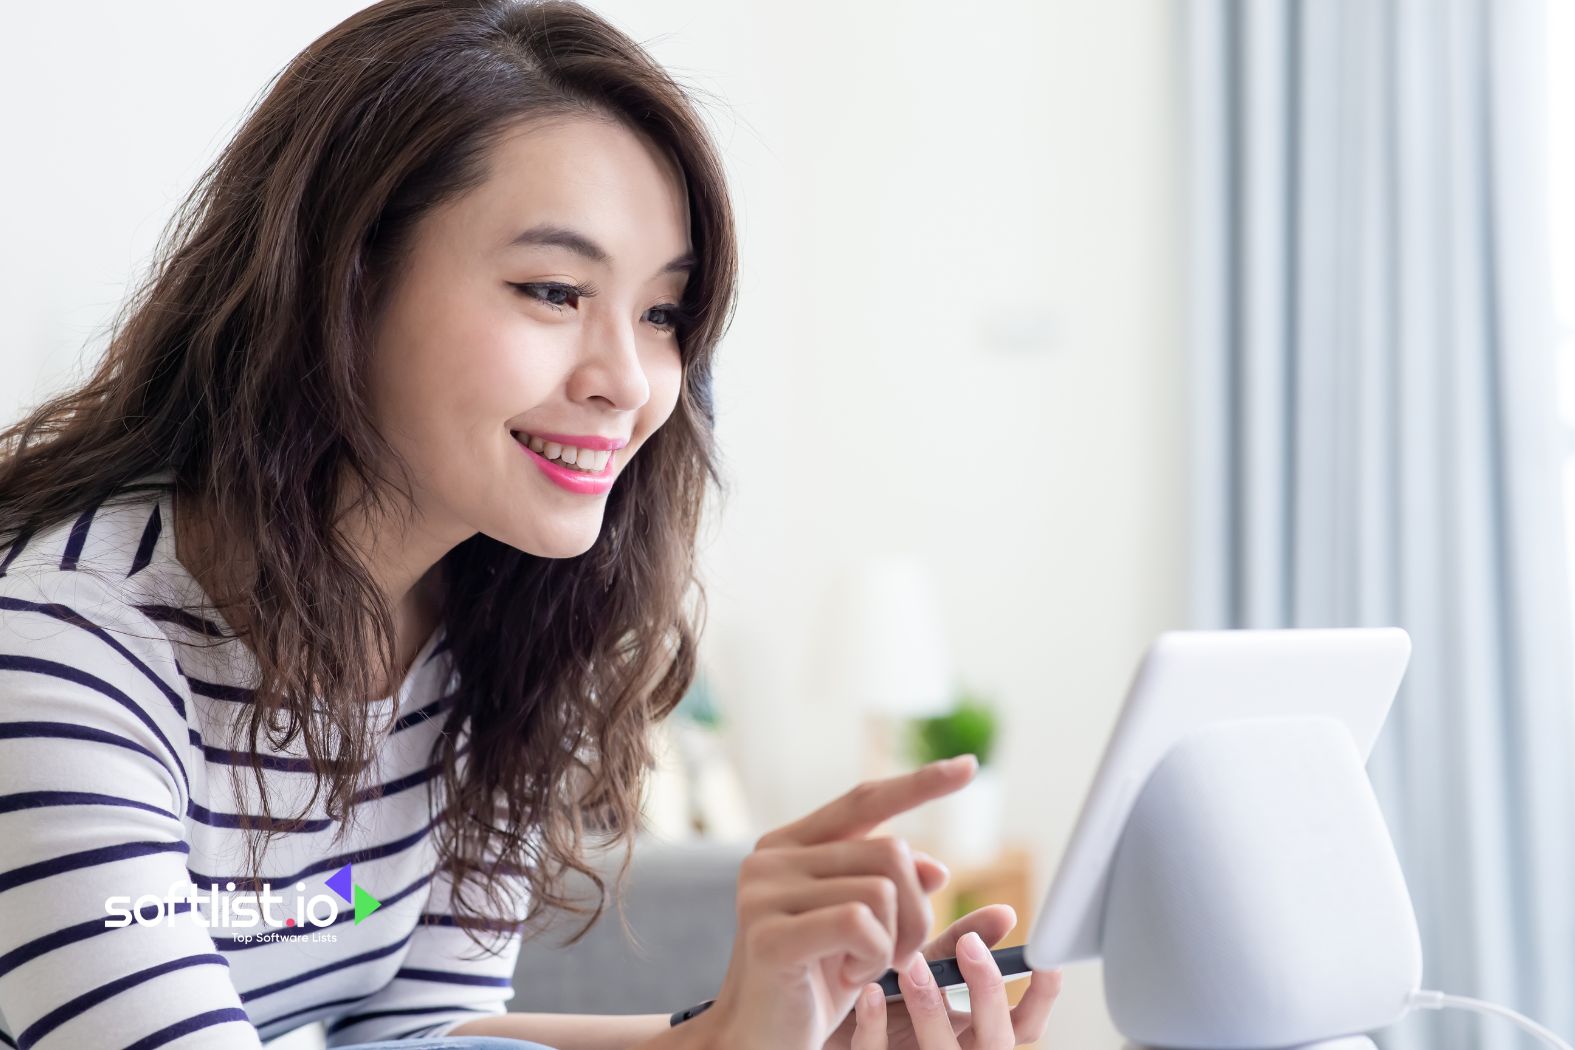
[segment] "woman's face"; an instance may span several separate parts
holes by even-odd
[[[518,128],[498,141],[485,184],[423,217],[377,325],[371,381],[373,407],[381,432],[413,469],[417,537],[428,563],[477,532],[539,557],[570,557],[589,550],[600,532],[608,487],[677,404],[682,374],[675,320],[690,267],[689,214],[682,174],[662,154],[622,125],[586,118]],[[539,435],[567,436],[576,452],[531,438]]]

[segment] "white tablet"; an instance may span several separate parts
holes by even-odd
[[[1364,760],[1369,756],[1407,666],[1411,648],[1409,636],[1399,627],[1165,632],[1152,643],[1141,660],[1067,848],[1032,929],[1025,954],[1028,967],[1044,970],[1099,957],[1101,923],[1110,869],[1128,815],[1142,786],[1171,747],[1182,737],[1215,721],[1265,716],[1316,715],[1336,717],[1348,727]]]

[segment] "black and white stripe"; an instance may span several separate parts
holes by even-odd
[[[429,640],[405,684],[381,705],[380,721],[397,705],[368,787],[356,793],[349,830],[316,811],[296,819],[314,776],[304,752],[240,752],[223,734],[252,697],[251,654],[213,617],[198,614],[207,597],[174,555],[169,473],[151,476],[69,520],[17,533],[0,560],[0,1046],[42,1049],[252,1047],[314,1020],[326,1021],[331,1045],[446,1033],[469,1018],[502,1011],[509,997],[518,930],[498,955],[472,959],[474,944],[454,922],[448,884],[436,865],[432,792],[442,788],[432,744],[458,698],[443,632]],[[267,941],[247,937],[261,929],[222,924],[208,894],[239,898],[250,885],[241,848],[254,801],[231,774],[252,762],[263,767],[273,805],[273,837],[263,861],[262,876],[286,901],[326,894],[335,908],[326,924],[279,928]],[[346,864],[383,906],[358,926],[352,908],[329,892],[322,880]],[[123,896],[150,925],[105,926],[109,896]],[[150,903],[192,883],[204,894],[200,902]]]

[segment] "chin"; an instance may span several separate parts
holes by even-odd
[[[590,550],[599,536],[599,519],[595,528],[534,529],[527,534],[500,537],[501,541],[526,553],[543,558],[570,558],[579,556]]]

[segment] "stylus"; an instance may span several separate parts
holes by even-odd
[[[1025,945],[991,950],[991,954],[1004,978],[1008,979],[1031,971],[1024,958]],[[930,962],[929,967],[937,986],[943,989],[966,984],[955,957]],[[897,970],[890,969],[878,981],[886,993],[887,1000],[901,997]],[[679,1024],[703,1012],[714,1003],[714,999],[673,1013],[670,1018],[670,1026]]]

